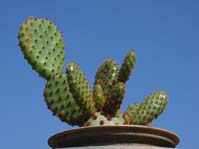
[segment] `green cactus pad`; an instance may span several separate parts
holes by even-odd
[[[123,113],[123,117],[125,118],[126,123],[128,123],[129,125],[130,121],[131,121],[135,120],[133,118],[135,117],[136,113],[138,110],[140,105],[136,103],[135,103],[130,106],[128,106],[127,110]]]
[[[139,108],[137,108],[137,111],[135,115],[129,116],[130,120],[130,124],[145,125],[149,125],[152,121],[152,120],[157,118],[164,110],[168,102],[168,97],[166,93],[161,91],[156,91],[158,92],[155,92],[150,95],[140,104]]]
[[[111,88],[111,86],[113,86],[116,82],[117,84],[118,76],[118,67],[117,63],[113,60],[111,59],[107,59],[109,60],[104,61],[100,67],[98,69],[95,76],[95,80],[94,84],[100,84],[103,90],[105,98],[107,98],[108,95],[109,97],[109,92]]]
[[[107,115],[115,116],[117,112],[118,109],[120,109],[120,106],[125,95],[126,89],[126,87],[124,83],[122,82],[120,82],[118,83],[113,86],[112,87],[111,89],[108,97],[105,104],[104,111],[106,115],[109,114]]]
[[[31,17],[31,18],[27,19],[21,26],[18,34],[19,44],[24,55],[24,56],[27,60],[32,66],[32,68],[38,72],[40,76],[48,80],[49,79],[51,75],[62,72],[62,69],[64,61],[64,43],[61,32],[58,30],[57,26],[50,21],[46,19],[35,18]]]
[[[122,125],[126,124],[124,122],[124,120],[122,116],[116,117],[107,116],[106,118],[103,114],[102,112],[102,114],[99,112],[97,112],[83,125],[88,126],[101,126],[116,125]]]
[[[95,102],[94,102],[92,97],[92,93],[89,86],[88,82],[85,76],[80,68],[76,63],[72,62],[67,65],[67,70],[68,79],[70,90],[73,95],[74,98],[81,108],[87,112],[90,116],[94,114],[95,112]]]
[[[130,75],[131,75],[136,62],[136,55],[134,51],[129,51],[126,56],[119,71],[118,81],[120,82],[124,82],[125,83],[128,79],[129,81]]]
[[[74,99],[73,96],[70,91],[66,74],[64,74],[60,73],[50,78],[50,79],[46,84],[45,91],[44,89],[44,94],[45,100],[49,109],[54,113],[52,114],[58,116],[61,120],[66,122],[72,125],[82,125],[87,121],[90,116],[84,113],[84,112],[79,106]]]
[[[96,84],[94,85],[93,94],[93,99],[95,102],[96,109],[97,111],[101,111],[103,108],[105,103],[105,99],[104,94],[102,88],[100,84]]]

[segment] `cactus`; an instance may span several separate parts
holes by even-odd
[[[67,66],[65,74],[62,71],[65,56],[64,51],[64,43],[61,32],[58,30],[57,26],[48,19],[36,18],[31,17],[24,22],[21,26],[18,34],[19,44],[26,60],[31,64],[33,69],[37,71],[40,76],[47,80],[43,95],[48,108],[52,111],[53,115],[57,116],[62,121],[71,125],[86,126],[124,125],[126,124],[131,125],[144,125],[148,126],[151,125],[152,120],[157,118],[164,110],[168,101],[168,97],[165,92],[159,91],[155,92],[147,97],[142,103],[129,106],[126,111],[122,114],[120,110],[121,105],[126,92],[126,83],[129,79],[135,65],[136,59],[135,51],[129,51],[126,55],[120,69],[114,59],[108,59],[103,62],[97,70],[94,82],[93,91],[91,91],[89,84],[83,72],[78,64],[74,62],[70,62]]]

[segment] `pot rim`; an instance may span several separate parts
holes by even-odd
[[[54,147],[52,148],[69,147],[97,146],[104,145],[125,145],[142,144],[151,146],[172,147],[176,147],[176,146],[180,141],[179,137],[174,133],[170,131],[160,128],[152,127],[148,126],[134,125],[112,125],[110,126],[96,126],[82,127],[69,130],[61,132],[50,137],[48,141],[49,146]],[[86,139],[88,140],[90,141],[86,141]]]

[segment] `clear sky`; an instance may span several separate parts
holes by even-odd
[[[93,83],[96,70],[103,61],[108,58],[114,58],[120,65],[128,50],[135,49],[137,54],[137,63],[133,74],[131,78],[127,83],[127,92],[122,106],[122,110],[126,109],[128,105],[134,102],[140,102],[149,94],[157,90],[163,90],[167,92],[169,96],[169,103],[167,109],[158,119],[154,121],[153,126],[158,127],[172,131],[180,135],[181,141],[178,147],[181,148],[194,149],[198,148],[199,118],[198,114],[199,98],[198,99],[199,90],[199,2],[195,0],[167,0],[163,1],[155,0],[141,0],[137,1],[131,0],[102,0],[98,1],[86,0],[59,0],[55,1],[45,0],[19,0],[15,1],[7,0],[1,0],[0,3],[0,66],[1,70],[0,77],[0,119],[0,148],[5,149],[10,149],[14,148],[19,149],[42,149],[49,148],[47,144],[47,139],[54,134],[64,130],[73,128],[64,123],[60,122],[58,118],[52,116],[50,111],[46,108],[43,96],[43,91],[46,81],[38,76],[31,68],[23,57],[18,44],[17,34],[21,23],[29,16],[48,18],[58,25],[63,34],[66,47],[66,57],[64,68],[71,61],[77,62],[83,70],[89,81],[91,88]]]

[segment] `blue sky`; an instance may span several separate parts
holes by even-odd
[[[176,133],[180,136],[181,141],[178,147],[187,149],[198,148],[198,142],[199,122],[198,109],[199,101],[198,97],[199,85],[199,2],[195,0],[170,0],[164,1],[152,0],[142,0],[138,1],[130,0],[108,0],[92,1],[86,0],[62,1],[36,0],[32,1],[22,0],[13,1],[9,0],[1,0],[0,7],[0,16],[1,20],[0,27],[0,69],[1,67],[0,80],[1,84],[0,88],[1,92],[0,97],[1,104],[0,113],[1,118],[0,123],[0,146],[5,149],[18,148],[40,149],[49,148],[47,144],[47,139],[52,135],[61,131],[73,128],[51,116],[51,111],[47,110],[43,97],[43,89],[46,81],[38,76],[31,68],[23,57],[18,44],[17,34],[21,23],[29,16],[48,18],[58,25],[63,34],[66,47],[66,58],[64,68],[71,61],[77,62],[83,70],[89,81],[91,88],[93,83],[96,70],[103,61],[108,58],[114,58],[120,65],[128,50],[135,49],[137,54],[137,63],[133,74],[131,78],[127,83],[127,93],[122,106],[122,111],[134,102],[140,102],[149,94],[157,90],[163,90],[167,92],[169,96],[169,103],[167,109],[158,119],[153,122],[153,126],[158,127],[172,131]]]

